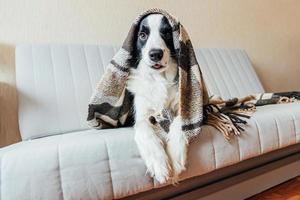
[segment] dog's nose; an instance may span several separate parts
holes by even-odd
[[[161,60],[163,56],[163,50],[161,49],[153,49],[149,51],[149,56],[152,61],[156,62]]]

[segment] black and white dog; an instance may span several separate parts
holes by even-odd
[[[144,159],[148,172],[157,179],[160,183],[164,183],[171,178],[173,182],[177,182],[178,176],[185,168],[187,149],[187,139],[183,133],[181,127],[181,121],[179,116],[175,117],[171,125],[168,133],[165,133],[165,137],[156,134],[149,120],[149,116],[153,114],[158,113],[165,108],[172,110],[173,113],[178,113],[179,98],[177,78],[178,74],[178,66],[173,41],[172,29],[167,18],[160,14],[151,14],[146,17],[140,22],[139,29],[136,35],[134,62],[135,66],[131,69],[129,79],[127,83],[127,89],[134,94],[135,120],[135,139],[142,157]]]

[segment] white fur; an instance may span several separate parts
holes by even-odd
[[[173,121],[173,122],[170,127],[170,130],[168,134],[167,145],[167,151],[170,158],[173,171],[173,175],[172,180],[173,184],[178,182],[179,174],[186,169],[185,165],[185,163],[186,165],[188,140],[186,136],[182,131],[181,127],[182,127],[180,116],[177,116]]]
[[[164,41],[159,34],[159,27],[162,15],[156,14],[148,16],[148,24],[150,28],[150,34],[146,44],[142,51],[142,58],[138,65],[137,69],[131,69],[129,80],[127,82],[127,87],[135,96],[134,107],[135,105],[135,139],[142,157],[144,159],[147,169],[151,176],[154,176],[160,183],[164,183],[172,177],[177,181],[178,176],[185,168],[187,145],[187,140],[181,129],[181,121],[179,117],[176,117],[170,127],[170,131],[167,137],[167,141],[165,141],[158,135],[156,135],[149,120],[149,116],[154,113],[160,112],[164,108],[172,109],[176,114],[178,111],[179,98],[178,91],[178,84],[174,83],[174,80],[177,73],[178,67],[175,61],[170,58],[170,52]],[[162,69],[158,70],[151,68],[152,64],[148,56],[148,52],[153,48],[160,48],[164,50],[164,54],[160,64],[167,66]]]

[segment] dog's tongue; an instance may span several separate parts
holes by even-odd
[[[155,64],[153,67],[157,69],[158,69],[162,66],[159,64]]]

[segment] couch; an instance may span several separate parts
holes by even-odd
[[[217,194],[226,199],[239,199],[247,197],[300,174],[300,103],[260,106],[245,126],[245,130],[240,136],[232,137],[229,142],[213,127],[203,126],[202,133],[189,147],[187,169],[180,177],[180,183],[177,187],[169,184],[162,185],[148,175],[133,138],[134,132],[132,127],[124,128],[96,130],[89,129],[86,123],[88,101],[107,64],[118,49],[117,47],[96,45],[19,45],[16,49],[16,77],[19,100],[19,126],[23,141],[0,149],[0,200],[41,199],[147,199],[194,199],[198,198],[217,199]],[[240,49],[212,49],[195,49],[204,78],[210,94],[217,94],[224,98],[239,97],[249,94],[266,92],[265,91],[245,51]],[[245,182],[260,177],[251,187]],[[233,188],[236,192],[228,192],[228,188],[239,186],[243,187]],[[247,173],[247,178],[240,177]],[[238,185],[236,180],[241,180]]]

